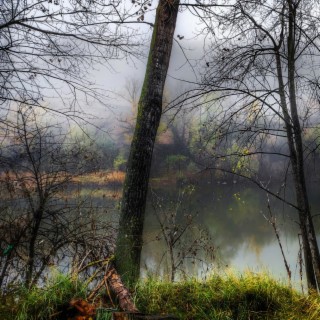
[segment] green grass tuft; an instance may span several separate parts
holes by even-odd
[[[313,320],[320,319],[320,298],[318,294],[303,295],[264,273],[257,273],[247,272],[238,276],[233,273],[212,276],[209,280],[203,282],[194,280],[173,283],[157,281],[152,278],[140,283],[136,289],[135,300],[140,311],[150,314],[173,314],[184,320],[258,320],[266,319],[271,320]],[[69,302],[72,298],[85,298],[86,286],[70,276],[57,273],[48,280],[44,287],[40,288],[36,287],[30,290],[19,288],[12,290],[10,294],[1,296],[0,303],[0,319],[11,320],[36,320],[53,319],[52,315],[64,306],[68,306]],[[97,313],[97,320],[110,320],[111,314],[109,309],[98,308]]]
[[[58,309],[64,305],[67,305],[72,298],[84,298],[86,294],[86,290],[85,286],[75,279],[67,275],[64,275],[60,273],[55,273],[47,282],[45,286],[41,288],[37,287],[33,287],[32,289],[26,289],[25,287],[21,287],[13,291],[3,299],[5,299],[5,303],[0,311],[0,318],[8,320],[40,320],[49,319]]]
[[[307,320],[320,319],[320,297],[316,294],[307,296],[303,295],[265,274],[247,272],[239,276],[232,274],[228,274],[224,276],[216,275],[209,280],[202,282],[196,280],[192,280],[185,282],[171,283],[155,281],[150,279],[142,283],[137,287],[136,302],[141,311],[148,313],[163,314],[173,314],[177,316],[181,319],[206,320],[257,320],[261,319],[284,320]]]

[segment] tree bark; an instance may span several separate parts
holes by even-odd
[[[277,76],[279,85],[279,89],[280,101],[284,119],[288,145],[290,154],[290,162],[292,167],[294,182],[296,193],[297,205],[299,209],[298,216],[299,214],[299,221],[300,229],[303,245],[303,250],[307,282],[309,288],[316,288],[317,285],[313,269],[311,249],[309,243],[307,235],[306,220],[304,216],[304,211],[301,207],[301,197],[298,178],[297,169],[297,154],[295,144],[295,139],[293,131],[293,127],[291,118],[289,112],[286,99],[285,88],[283,79],[282,68],[280,53],[276,52],[275,54],[277,67]]]
[[[138,115],[128,161],[122,199],[118,234],[115,253],[115,262],[117,270],[126,284],[131,285],[135,283],[139,276],[140,270],[140,260],[142,245],[142,237],[145,209],[151,163],[155,139],[161,116],[163,91],[170,59],[171,51],[179,4],[179,0],[160,0],[157,9],[156,16],[144,82],[138,106]]]
[[[122,281],[120,276],[114,266],[111,266],[107,280],[109,285],[112,290],[116,295],[121,310],[126,311],[131,313],[135,313],[139,311],[138,310],[135,305],[129,291],[124,285]]]
[[[293,134],[295,145],[295,151],[296,155],[293,167],[294,179],[296,190],[296,196],[299,209],[300,222],[302,234],[302,239],[306,238],[306,240],[310,249],[311,261],[305,261],[305,264],[312,264],[313,268],[312,272],[316,283],[312,283],[309,287],[316,289],[320,284],[320,256],[315,231],[311,214],[305,178],[304,165],[304,154],[302,138],[302,132],[300,124],[296,99],[295,68],[295,52],[296,42],[295,37],[296,26],[295,22],[296,18],[296,5],[290,0],[288,0],[289,17],[288,30],[288,82],[289,94],[290,108],[293,127]]]

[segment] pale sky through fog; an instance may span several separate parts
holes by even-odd
[[[190,59],[199,58],[202,53],[202,40],[195,37],[197,30],[199,30],[198,21],[187,9],[183,12],[179,12],[177,24],[174,36],[175,38],[166,84],[167,90],[173,94],[180,88],[188,85],[175,79],[175,78],[182,79],[186,81],[195,81],[194,72],[188,63],[186,63],[186,59],[178,43],[183,47],[185,53]],[[134,59],[127,59],[110,61],[110,66],[103,67],[101,66],[96,66],[97,70],[93,70],[90,75],[99,87],[109,92],[110,99],[107,100],[107,105],[115,106],[113,109],[116,114],[120,106],[123,113],[127,104],[129,103],[116,94],[125,94],[125,86],[127,79],[138,79],[142,84],[146,67],[146,58],[142,60]],[[146,55],[148,54],[152,28],[143,24],[142,26],[148,33],[149,39],[145,49]],[[154,10],[146,14],[145,20],[153,23],[155,12]],[[92,113],[98,112],[100,115],[104,108],[92,105],[89,108]],[[177,35],[184,36],[182,40],[178,39]],[[189,61],[194,65],[194,61]]]

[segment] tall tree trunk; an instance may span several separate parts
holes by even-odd
[[[296,26],[295,22],[296,18],[296,5],[290,0],[288,0],[289,14],[288,37],[288,76],[289,96],[291,115],[292,120],[296,154],[296,162],[293,169],[294,173],[294,178],[296,189],[296,196],[299,209],[300,221],[303,220],[303,222],[310,250],[314,276],[319,287],[320,284],[320,255],[310,209],[305,177],[304,164],[304,154],[302,138],[302,132],[298,114],[298,111],[296,99],[295,68],[295,53],[296,43],[295,38],[296,30]],[[311,286],[316,290],[318,286]]]
[[[292,168],[295,188],[296,192],[296,197],[297,205],[299,209],[299,223],[303,246],[303,250],[305,266],[308,288],[317,289],[317,283],[314,272],[313,267],[312,259],[312,255],[307,233],[307,227],[306,222],[305,212],[302,208],[300,186],[298,176],[298,169],[297,153],[295,143],[294,129],[287,105],[284,81],[283,80],[282,67],[280,53],[277,51],[275,54],[277,69],[277,76],[279,85],[279,89],[280,101],[284,119],[288,145],[290,154],[290,160]]]
[[[157,131],[162,113],[162,103],[163,91],[170,59],[171,51],[179,4],[179,0],[160,0],[157,9],[156,16],[145,77],[138,106],[138,115],[127,166],[126,178],[124,184],[118,234],[115,254],[117,270],[127,285],[135,283],[139,276],[140,270],[140,260],[142,245],[142,238],[144,218],[149,176],[154,145]]]

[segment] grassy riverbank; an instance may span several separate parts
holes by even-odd
[[[232,274],[222,276],[218,275],[204,282],[194,281],[190,281],[173,284],[169,283],[157,282],[151,280],[139,286],[137,294],[137,303],[143,312],[158,313],[168,313],[177,315],[181,319],[203,319],[226,320],[237,319],[241,320],[260,319],[276,319],[283,320],[290,319],[303,320],[320,319],[320,297],[316,294],[312,294],[308,296],[304,295],[277,281],[264,274],[245,273],[239,276]]]
[[[182,319],[240,320],[270,319],[293,320],[311,320],[320,319],[320,297],[316,294],[304,295],[277,281],[264,274],[245,273],[239,276],[232,274],[215,276],[204,282],[192,280],[176,283],[161,282],[150,279],[139,284],[135,290],[134,297],[137,305],[142,312],[158,314],[173,314]],[[0,318],[7,320],[64,319],[53,316],[63,305],[67,305],[72,298],[84,298],[86,294],[86,289],[83,283],[71,278],[59,274],[43,288],[35,288],[31,291],[27,291],[21,288],[17,288],[9,294],[2,296],[0,303]]]

